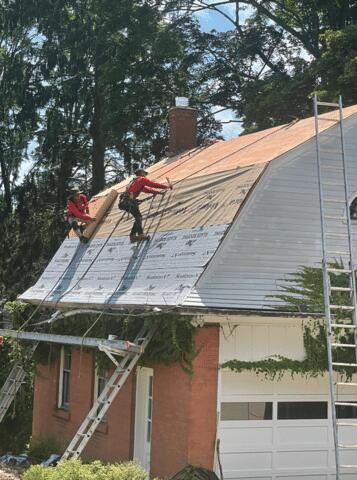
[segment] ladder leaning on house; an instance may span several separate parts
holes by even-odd
[[[336,470],[336,479],[340,480],[343,472],[357,472],[357,460],[348,461],[350,453],[355,452],[350,456],[355,458],[357,453],[357,422],[339,420],[339,411],[344,407],[357,406],[357,403],[345,401],[340,396],[347,390],[357,386],[357,384],[341,373],[341,367],[357,374],[357,307],[355,270],[353,262],[353,250],[350,211],[350,199],[347,178],[346,153],[345,148],[342,98],[336,103],[319,102],[315,96],[314,105],[319,192],[323,259],[322,263],[323,271],[323,282],[327,339],[327,346],[331,408],[334,438]],[[334,134],[335,129],[328,128],[325,134],[320,128],[320,122],[332,121],[330,117],[320,116],[319,107],[338,109],[338,119],[334,120],[339,133]],[[342,429],[354,429],[356,441],[345,444],[342,438]],[[341,361],[339,355],[348,352],[353,352],[353,359]],[[346,340],[340,341],[337,336],[342,333],[350,337]],[[350,300],[343,302],[335,300],[339,295]],[[336,263],[336,258],[340,258],[340,263]],[[332,141],[333,150],[329,145]]]
[[[108,410],[114,400],[137,363],[154,334],[156,328],[144,325],[133,342],[134,345],[142,347],[136,352],[127,351],[122,358],[120,362],[117,362],[114,356],[117,352],[104,346],[99,348],[106,353],[116,366],[113,373],[109,379],[99,397],[95,400],[91,409],[82,423],[63,455],[61,461],[73,458],[78,458],[81,454]]]
[[[23,366],[25,362],[31,359],[38,345],[38,341],[32,345],[24,359],[21,361],[16,361],[13,366],[7,378],[0,391],[0,423],[2,422],[9,408],[14,400],[17,393],[23,384],[25,383],[27,374]]]

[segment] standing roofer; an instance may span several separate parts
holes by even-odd
[[[165,192],[156,189],[168,190],[173,188],[171,184],[166,185],[151,181],[147,178],[148,172],[137,164],[134,164],[134,172],[136,176],[132,181],[124,192],[120,196],[119,205],[119,209],[130,213],[134,218],[134,223],[130,235],[130,240],[132,243],[150,239],[151,238],[143,233],[142,220],[142,216],[139,207],[140,202],[137,198],[141,192],[152,194],[154,195],[159,194],[164,195]]]
[[[95,217],[89,216],[89,212],[88,199],[84,193],[78,189],[72,190],[67,202],[67,218],[68,222],[82,243],[87,243],[88,239],[83,236],[83,232],[87,224],[95,221]]]

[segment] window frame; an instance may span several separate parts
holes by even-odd
[[[314,421],[329,420],[329,400],[276,400],[276,420],[281,422],[298,421]],[[322,404],[326,409],[326,416],[320,417],[316,417],[294,418],[279,418],[279,404],[299,404],[300,407],[303,404]]]
[[[93,399],[93,404],[94,404],[101,394],[103,390],[108,382],[109,378],[109,373],[107,370],[103,372],[100,373],[97,367],[94,370],[94,378]],[[107,415],[104,415],[101,421],[101,423],[107,423],[108,419],[107,420]],[[99,389],[101,380],[105,380],[104,381],[103,389],[99,392]]]
[[[70,390],[71,378],[72,356],[72,351],[69,347],[61,346],[60,359],[59,383],[58,396],[58,409],[68,411],[70,408]],[[65,368],[65,355],[69,355],[70,359],[69,368]],[[64,396],[67,392],[67,397],[65,402]],[[65,386],[65,380],[66,382],[66,389]]]
[[[273,421],[274,417],[274,400],[241,400],[239,401],[228,402],[226,401],[221,401],[220,406],[220,421],[225,422],[269,422]],[[224,410],[223,404],[239,404],[246,405],[248,409],[248,415],[249,413],[249,404],[257,404],[255,403],[262,404],[266,404],[264,405],[270,404],[270,418],[246,418],[226,419],[222,418],[223,416],[223,408]]]

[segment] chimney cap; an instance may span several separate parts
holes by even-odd
[[[175,97],[175,106],[182,107],[188,107],[189,105],[189,99],[186,97]]]

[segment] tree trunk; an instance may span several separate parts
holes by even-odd
[[[91,127],[90,131],[93,143],[92,148],[92,196],[105,188],[105,144],[103,128],[103,100],[99,90],[97,78],[95,82],[94,103],[94,108]]]
[[[3,186],[4,191],[5,209],[5,213],[6,215],[10,213],[12,209],[12,202],[11,187],[9,175],[6,166],[6,162],[2,154],[1,149],[1,145],[0,147],[0,161],[1,175]]]

